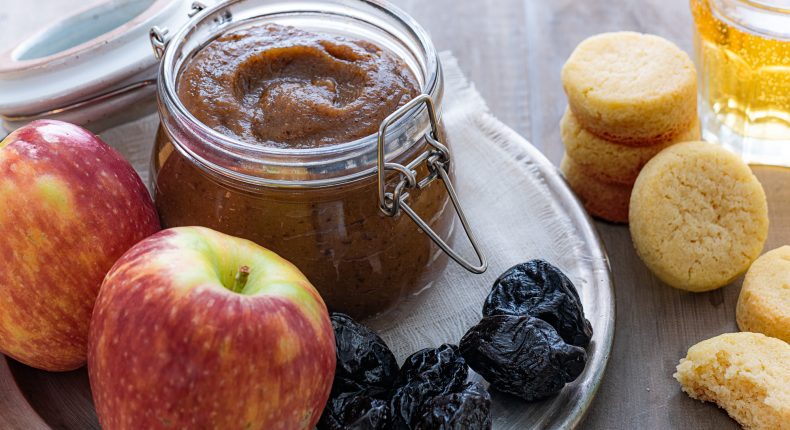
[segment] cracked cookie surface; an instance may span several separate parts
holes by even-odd
[[[752,264],[745,277],[736,308],[736,317],[739,328],[743,331],[757,332],[790,342],[790,246],[784,246],[765,253]]]
[[[790,346],[786,342],[757,333],[741,332],[724,334],[698,343],[690,348],[686,357],[681,359],[673,376],[680,382],[683,391],[694,399],[716,403],[747,430],[790,430]]]
[[[767,203],[763,188],[748,166],[736,155],[717,145],[704,142],[688,142],[674,145],[662,151],[646,164],[636,180],[629,205],[629,221],[632,238],[637,252],[645,264],[664,282],[676,288],[697,292],[712,290],[724,286],[745,272],[761,252],[768,233]]]
[[[571,110],[582,126],[589,131],[609,141],[635,146],[647,146],[672,139],[690,128],[697,115],[696,88],[696,71],[693,63],[685,52],[669,41],[657,36],[632,32],[615,32],[596,35],[581,42],[575,49],[563,67],[561,77]]]

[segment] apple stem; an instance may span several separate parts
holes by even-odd
[[[233,292],[240,293],[244,288],[248,280],[250,273],[250,268],[247,266],[241,266],[238,271],[235,277],[234,284],[232,290]]]

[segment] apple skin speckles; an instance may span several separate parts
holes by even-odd
[[[0,262],[0,352],[28,365],[49,371],[62,371],[78,368],[86,363],[88,327],[95,299],[105,274],[120,256],[134,244],[160,229],[158,218],[146,188],[132,167],[114,150],[88,131],[74,125],[57,121],[42,120],[34,122],[11,133],[0,146]]]
[[[90,332],[88,368],[93,396],[100,422],[105,430],[147,428],[280,429],[313,429],[327,401],[334,376],[336,356],[334,334],[325,305],[313,287],[297,268],[276,254],[250,242],[200,227],[180,227],[162,231],[137,244],[120,259],[107,275],[96,303]],[[231,291],[231,273],[246,265],[250,271],[248,286],[239,293]]]

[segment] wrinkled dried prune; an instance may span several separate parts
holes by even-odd
[[[337,352],[336,379],[356,382],[364,387],[371,386],[390,388],[394,383],[398,375],[398,367],[396,358],[384,341],[374,332],[368,328],[356,322],[347,315],[339,313],[332,313],[331,320],[335,335]]]
[[[390,420],[388,397],[388,391],[374,387],[357,391],[332,393],[318,424],[316,428],[332,430],[355,429],[363,430],[384,429]]]
[[[400,374],[390,405],[392,416],[392,424],[394,429],[413,429],[419,417],[420,408],[429,400],[436,396],[460,391],[464,387],[468,374],[468,368],[456,345],[444,344],[437,348],[427,348],[416,352],[407,358],[400,370]]]
[[[541,319],[552,325],[566,342],[572,345],[586,347],[589,343],[592,336],[592,328],[590,322],[585,319],[581,302],[574,285],[558,268],[543,260],[532,260],[512,267],[502,274],[495,282],[484,304],[483,316],[503,315],[530,316]]]
[[[457,345],[444,344],[437,348],[425,348],[414,353],[406,359],[400,369],[397,385],[403,385],[416,381],[429,383],[435,387],[436,393],[453,392],[461,388],[464,384],[468,375],[468,370],[463,358],[459,354]]]
[[[463,391],[436,396],[427,401],[421,409],[421,416],[415,428],[419,430],[487,430],[492,428],[491,405],[491,396],[481,384],[472,382],[467,384]]]
[[[382,339],[372,331],[342,314],[333,314],[331,318],[336,337],[337,367],[330,397],[317,426],[318,430],[336,430],[345,429],[366,430],[415,429],[418,424],[420,429],[489,429],[491,424],[490,397],[485,389],[477,384],[466,384],[468,368],[457,346],[446,344],[436,348],[427,348],[410,355],[399,370],[392,353]]]
[[[366,398],[356,402],[359,406],[353,405],[347,413],[345,430],[368,430],[385,429],[389,423],[390,419],[390,412],[389,405],[387,400]],[[355,419],[350,418],[355,417]]]
[[[461,353],[470,367],[486,379],[494,389],[515,395],[529,401],[545,398],[560,391],[566,383],[575,380],[583,370],[586,363],[586,351],[582,348],[567,344],[557,333],[555,328],[542,320],[532,317],[505,315],[497,315],[484,318],[464,335],[459,345]]]
[[[358,429],[385,429],[390,420],[389,400],[392,388],[398,377],[399,369],[394,355],[383,340],[373,331],[343,314],[333,312],[331,316],[336,342],[336,350],[337,364],[331,394],[317,427],[321,430]]]

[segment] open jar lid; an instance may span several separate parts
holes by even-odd
[[[152,52],[149,37],[149,30],[155,26],[179,28],[188,21],[192,13],[192,0],[107,0],[78,11],[44,28],[0,56],[0,117],[6,130],[10,131],[36,119],[43,118],[58,119],[86,126],[96,131],[155,111],[155,83],[158,61]]]

